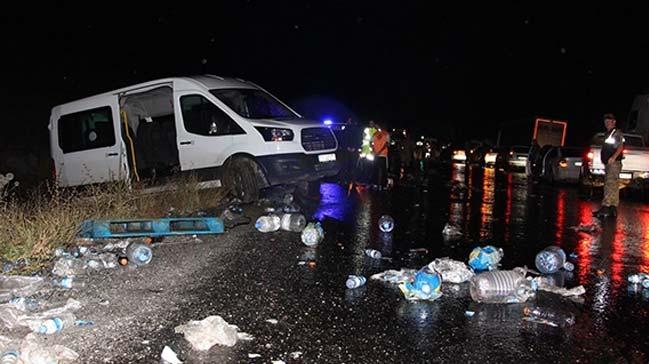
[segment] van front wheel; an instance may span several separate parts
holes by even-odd
[[[225,185],[235,197],[246,203],[252,202],[257,200],[259,196],[259,187],[255,170],[257,169],[254,161],[244,158],[236,158],[227,164],[224,175],[224,179]]]

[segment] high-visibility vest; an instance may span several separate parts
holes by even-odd
[[[372,127],[366,127],[363,131],[363,139],[361,149],[361,156],[365,157],[366,156],[372,154],[372,147],[371,143],[374,135],[376,133],[377,129]]]

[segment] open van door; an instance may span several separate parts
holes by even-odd
[[[95,96],[88,100],[60,106],[53,122],[58,144],[52,148],[58,153],[56,169],[62,186],[74,186],[84,184],[105,182],[126,178],[126,171],[122,168],[121,137],[119,124],[120,120],[117,95]]]

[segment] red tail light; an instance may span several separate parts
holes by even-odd
[[[588,161],[592,161],[594,157],[594,153],[591,151],[590,150],[587,154],[587,159]]]

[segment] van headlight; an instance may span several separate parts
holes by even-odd
[[[261,134],[265,141],[269,142],[272,141],[292,141],[294,137],[292,130],[288,129],[277,128],[261,127],[256,127],[256,130]]]

